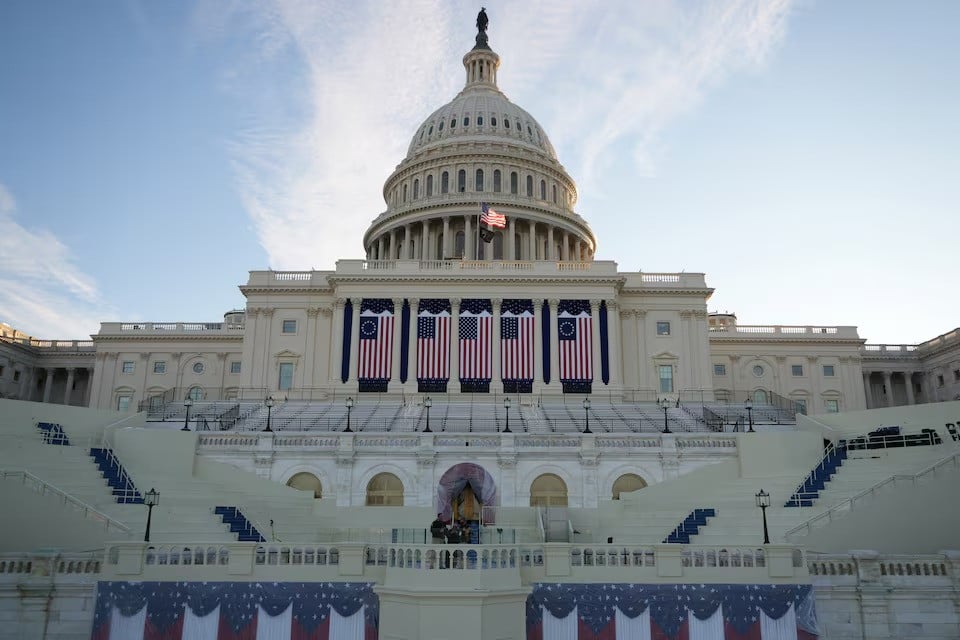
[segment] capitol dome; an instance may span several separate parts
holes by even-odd
[[[434,111],[415,131],[406,155],[383,186],[387,209],[372,222],[363,239],[367,260],[442,260],[449,259],[526,261],[541,260],[582,262],[593,260],[597,242],[588,224],[573,210],[577,200],[576,185],[560,163],[545,131],[528,112],[511,102],[496,86],[500,57],[488,47],[485,29],[478,32],[476,46],[463,57],[466,85],[454,99]],[[506,218],[505,226],[494,227],[481,223],[479,216],[483,203]]]

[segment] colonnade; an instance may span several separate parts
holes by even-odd
[[[870,409],[877,408],[898,406],[898,404],[914,405],[918,403],[915,390],[913,377],[916,372],[911,370],[897,371],[871,371],[863,370],[863,379],[866,402],[866,408]],[[897,402],[894,392],[894,382],[902,384],[905,391],[903,398],[905,402]],[[874,394],[875,387],[871,381],[875,373],[882,379],[882,386],[876,387],[878,393]],[[896,375],[902,376],[902,380],[893,380]]]
[[[475,213],[465,215],[443,216],[441,220],[429,220],[396,226],[374,237],[367,248],[367,260],[396,260],[400,259],[435,260],[462,258],[473,260],[478,259],[588,261],[594,256],[591,243],[574,230],[538,221],[507,216],[507,228],[496,232],[502,236],[495,256],[494,243],[478,245],[478,217]],[[456,235],[463,232],[463,246],[457,246]]]

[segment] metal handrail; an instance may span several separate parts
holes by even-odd
[[[0,469],[0,479],[14,478],[18,477],[22,478],[22,484],[30,483],[35,489],[39,488],[41,495],[52,494],[59,497],[64,503],[78,508],[88,519],[103,522],[107,530],[113,528],[125,533],[129,533],[130,527],[102,512],[78,498],[31,473],[24,470],[6,470]]]

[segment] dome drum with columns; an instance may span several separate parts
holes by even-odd
[[[596,240],[587,222],[573,211],[577,199],[576,186],[557,159],[556,154],[543,129],[530,114],[514,104],[497,88],[496,75],[501,60],[483,41],[463,58],[467,78],[464,89],[449,103],[432,113],[416,131],[406,156],[383,186],[387,210],[375,219],[363,238],[367,259],[384,260],[408,259],[431,260],[449,259],[590,261],[596,253]],[[507,229],[494,231],[492,243],[477,242],[480,202],[486,202],[507,217]]]

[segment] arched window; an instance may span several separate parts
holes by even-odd
[[[204,399],[204,393],[203,388],[198,386],[194,386],[189,389],[188,393],[188,397],[194,402],[199,401]]]
[[[613,484],[612,493],[613,500],[619,500],[621,493],[633,492],[646,487],[647,483],[639,476],[635,474],[629,473],[620,476]]]
[[[419,191],[420,183],[419,179],[415,179],[413,185],[413,199],[415,200],[419,198]]]
[[[316,500],[322,498],[322,482],[313,474],[305,472],[301,472],[292,476],[286,483],[289,487],[299,490],[312,492]]]
[[[402,188],[402,202],[406,203],[407,199],[407,195],[408,189],[406,184],[404,184]]]
[[[441,175],[441,193],[445,194],[449,192],[449,173],[445,170]]]
[[[522,127],[520,121],[516,121],[516,130],[522,132]]]
[[[475,175],[475,191],[480,192],[484,191],[484,173],[482,169],[477,169]]]
[[[465,116],[463,120],[463,126],[465,127],[469,127],[470,121],[470,120],[469,116]]]
[[[546,184],[544,180],[540,180],[540,199],[542,200],[546,200]],[[415,196],[413,197],[416,197],[416,193]]]
[[[465,247],[465,235],[463,231],[458,231],[455,236],[455,257],[460,258],[464,257]]]
[[[491,117],[491,126],[495,128],[496,126],[497,128],[497,118],[495,117]]]
[[[366,500],[366,506],[403,506],[404,491],[402,483],[394,474],[388,473],[380,473],[373,477],[367,485]]]
[[[754,404],[761,405],[768,404],[768,396],[767,392],[763,389],[757,389],[753,394],[753,400]]]
[[[503,260],[504,257],[503,252],[503,235],[501,232],[497,232],[494,237],[493,242],[493,260]]]
[[[539,476],[533,481],[530,491],[530,506],[567,506],[568,502],[567,497],[567,488],[564,481],[558,476],[554,474],[544,474]]]
[[[511,186],[510,192],[515,195],[518,194],[518,172],[511,172],[510,180]]]
[[[553,203],[557,203],[558,201],[558,196],[557,187],[554,183],[554,185],[552,185],[552,197]]]
[[[477,126],[478,128],[482,128],[483,124],[483,116],[478,116],[477,119]]]
[[[440,121],[438,127],[438,132],[442,132],[444,127],[444,121]]]
[[[501,171],[498,169],[494,171],[493,178],[493,191],[498,193],[501,192]]]
[[[462,169],[458,171],[458,192],[465,192],[466,182],[466,171]]]
[[[427,176],[426,181],[426,196],[429,197],[433,195],[433,178],[432,174]]]
[[[451,121],[450,126],[451,129],[455,128],[457,125],[457,121],[454,117]]]
[[[527,197],[533,197],[533,177],[529,175],[526,178],[526,193]]]

